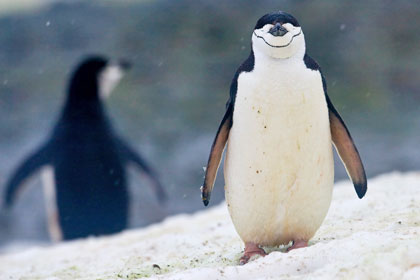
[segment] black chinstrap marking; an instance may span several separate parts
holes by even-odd
[[[260,36],[256,34],[255,29],[254,32],[253,32],[256,37],[262,39],[265,43],[271,47],[278,48],[283,48],[288,46],[293,42],[294,38],[300,35],[302,31],[300,30],[298,34],[293,35],[293,36],[289,43],[285,45],[279,46],[272,45],[265,40],[264,37]]]

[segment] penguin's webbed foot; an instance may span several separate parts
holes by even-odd
[[[293,243],[293,245],[288,248],[287,251],[288,252],[294,249],[303,248],[308,246],[308,241],[302,240],[294,240]]]
[[[249,242],[245,243],[245,248],[243,256],[240,259],[240,260],[239,264],[242,265],[246,264],[250,259],[252,256],[256,255],[265,256],[267,255],[265,251],[256,244],[254,243]]]

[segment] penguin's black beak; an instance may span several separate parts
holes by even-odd
[[[124,59],[120,59],[118,63],[121,68],[126,71],[130,69],[131,69],[132,65],[129,61]]]
[[[282,36],[288,32],[287,29],[284,28],[280,23],[276,23],[269,31],[269,33],[273,35],[274,36]]]

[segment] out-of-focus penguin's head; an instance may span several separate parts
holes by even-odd
[[[130,63],[124,60],[113,61],[101,56],[89,56],[81,62],[74,72],[70,87],[73,88],[73,91],[77,91],[79,96],[86,96],[93,94],[99,94],[99,97],[104,98],[108,97],[121,79],[126,71],[130,68]]]
[[[291,15],[281,11],[276,13],[267,14],[260,18],[255,26],[252,38],[252,43],[254,52],[258,52],[274,58],[285,59],[292,57],[298,53],[303,55],[305,51],[305,41],[303,33],[297,20]]]
[[[118,84],[121,79],[124,75],[127,70],[131,67],[131,64],[125,60],[120,60],[118,61],[109,61],[101,71],[98,76],[99,80],[99,90],[101,98],[106,98],[110,95],[112,91]]]

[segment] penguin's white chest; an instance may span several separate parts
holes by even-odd
[[[320,226],[328,210],[331,199],[334,173],[332,147],[327,106],[322,86],[320,73],[306,68],[303,62],[285,67],[268,67],[266,71],[256,68],[251,73],[241,73],[238,79],[238,87],[234,109],[233,122],[229,137],[225,163],[226,200],[235,227],[244,242],[252,242],[262,245],[274,246],[287,243],[292,240],[309,240]]]

